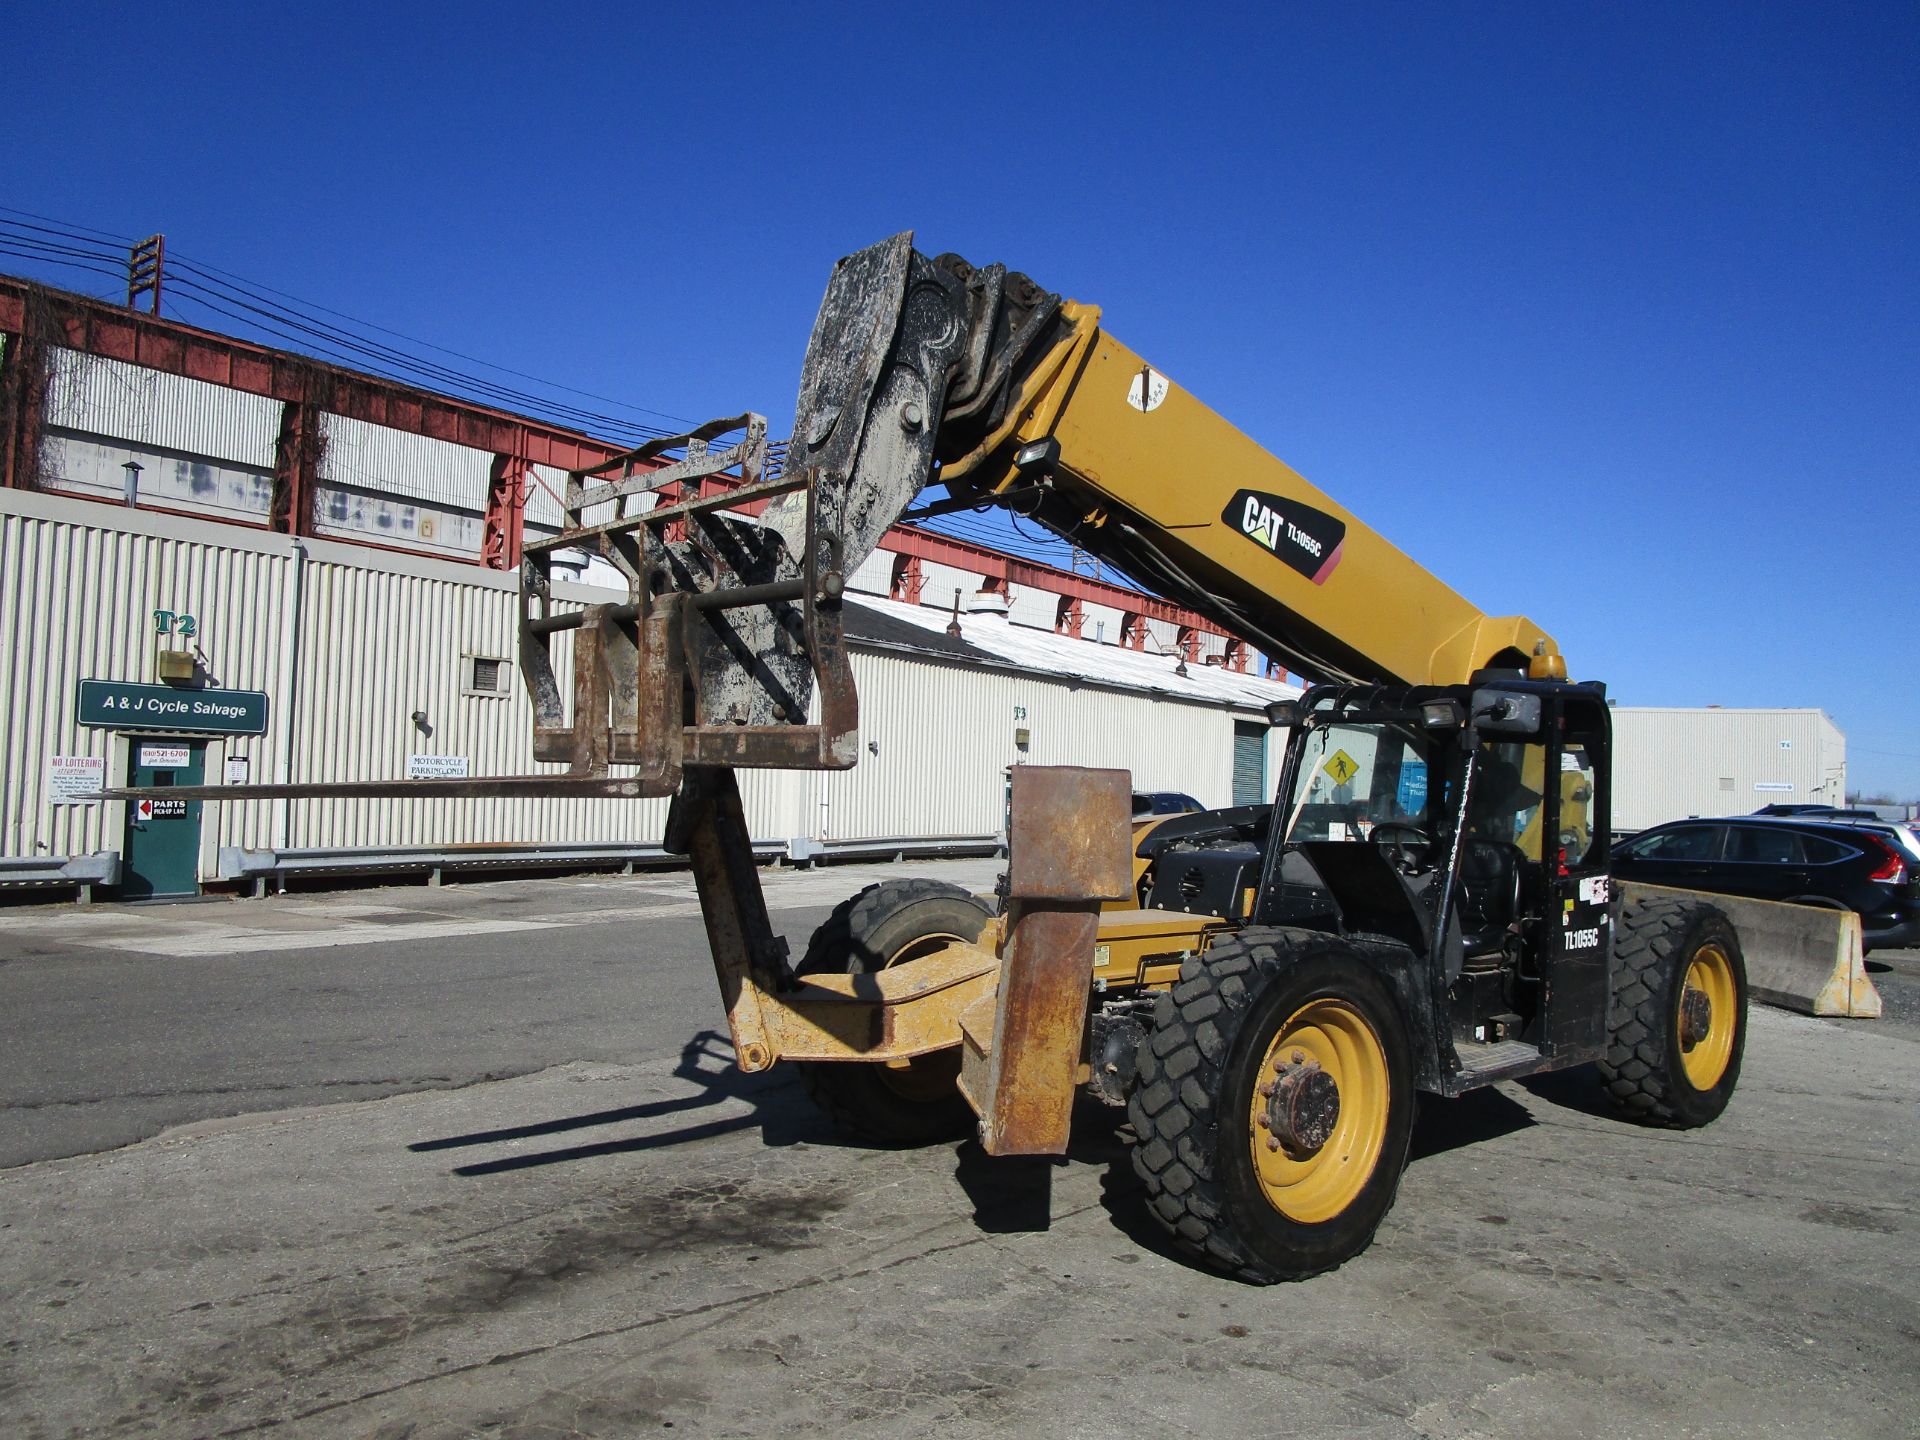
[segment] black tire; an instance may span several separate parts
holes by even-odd
[[[898,1065],[854,1062],[802,1062],[797,1066],[804,1089],[841,1132],[862,1141],[901,1145],[932,1144],[973,1134],[975,1114],[957,1089],[961,1053],[957,1047]],[[951,939],[977,941],[992,913],[987,903],[956,886],[931,880],[904,880],[871,885],[845,901],[816,929],[795,974],[869,974],[902,962]]]
[[[1661,898],[1629,901],[1623,908],[1614,939],[1608,1049],[1598,1068],[1611,1102],[1633,1118],[1674,1128],[1692,1128],[1708,1124],[1724,1111],[1738,1082],[1747,1027],[1747,978],[1737,933],[1723,912],[1709,904]],[[1689,988],[1710,998],[1704,1028],[1698,1014],[1683,1032]]]
[[[1136,1136],[1133,1165],[1146,1187],[1149,1210],[1181,1247],[1208,1264],[1256,1284],[1303,1278],[1336,1267],[1365,1248],[1391,1207],[1406,1160],[1415,1108],[1406,1021],[1386,984],[1337,937],[1302,931],[1246,929],[1183,963],[1179,981],[1159,998],[1128,1111]],[[1310,1037],[1332,1035],[1331,1016],[1374,1058],[1348,1069],[1332,1134],[1318,1150],[1297,1158],[1259,1124],[1274,1102],[1259,1098],[1268,1073],[1311,1049],[1316,1060],[1324,1049]],[[1284,1178],[1297,1170],[1307,1185],[1318,1175],[1334,1188],[1305,1205],[1308,1192]]]

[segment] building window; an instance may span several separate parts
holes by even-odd
[[[505,698],[510,694],[511,674],[509,662],[505,658],[472,654],[462,656],[462,694],[467,695]]]

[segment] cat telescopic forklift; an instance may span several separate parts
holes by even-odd
[[[1102,330],[1099,310],[1047,292],[1021,274],[918,253],[907,233],[839,261],[814,326],[784,467],[771,466],[763,419],[734,416],[570,476],[562,532],[527,543],[522,575],[520,667],[533,704],[535,760],[565,769],[485,780],[207,788],[203,796],[672,795],[665,844],[691,859],[739,1066],[755,1072],[786,1059],[838,1125],[868,1139],[919,1144],[974,1134],[989,1155],[1063,1154],[1078,1092],[1127,1109],[1147,1205],[1180,1246],[1204,1262],[1255,1282],[1312,1276],[1362,1251],[1391,1205],[1407,1158],[1416,1100],[1595,1061],[1608,1095],[1631,1117],[1683,1128],[1711,1122],[1727,1104],[1741,1066],[1747,995],[1740,943],[1724,915],[1703,899],[1623,899],[1608,879],[1610,727],[1603,687],[1570,682],[1554,641],[1524,617],[1490,618]],[[858,706],[842,623],[847,580],[894,523],[987,504],[1007,506],[1318,683],[1267,713],[1287,738],[1273,803],[1131,824],[1126,772],[1014,766],[1006,870],[994,901],[921,879],[871,886],[838,907],[795,964],[767,915],[735,778],[736,767],[849,768],[857,758]],[[626,595],[578,608],[555,598],[551,563],[583,550],[618,569]]]

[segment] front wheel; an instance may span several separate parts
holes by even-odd
[[[961,1054],[955,1048],[895,1062],[833,1061],[800,1062],[798,1068],[804,1088],[840,1131],[856,1139],[894,1145],[921,1145],[962,1138],[973,1132],[976,1117],[957,1087]],[[992,916],[988,904],[957,886],[930,880],[904,880],[871,885],[838,906],[812,937],[795,975],[873,973],[929,955],[956,941],[976,942]]]
[[[1149,1209],[1182,1247],[1209,1263],[1256,1283],[1304,1278],[1339,1265],[1365,1248],[1392,1204],[1406,1160],[1414,1109],[1408,1034],[1397,1003],[1385,983],[1336,937],[1298,932],[1248,929],[1184,963],[1179,981],[1159,1000],[1128,1111],[1137,1136],[1134,1167],[1147,1186]]]
[[[1724,1112],[1736,1085],[1743,1057],[1747,1012],[1747,979],[1737,933],[1722,911],[1705,903],[1661,899],[1629,902],[1623,909],[1613,951],[1614,981],[1609,1013],[1610,1044],[1599,1068],[1610,1099],[1630,1116],[1677,1129],[1706,1125]]]

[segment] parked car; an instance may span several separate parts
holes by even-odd
[[[1200,812],[1204,807],[1192,796],[1179,792],[1133,792],[1132,797],[1132,817],[1137,820],[1146,817]]]
[[[1760,807],[1753,813],[1757,816],[1802,816],[1810,818],[1848,817],[1853,818],[1880,819],[1878,813],[1870,809],[1850,809],[1821,804],[1799,803],[1775,803]]]
[[[1823,823],[1841,824],[1878,835],[1905,853],[1911,867],[1920,869],[1920,826],[1913,822],[1890,821],[1878,818],[1857,818],[1851,815],[1821,817]]]
[[[1861,915],[1865,949],[1920,945],[1920,865],[1891,837],[1884,838],[1865,825],[1826,818],[1746,817],[1676,821],[1649,829],[1612,848],[1612,873],[1621,880],[1852,910]]]

